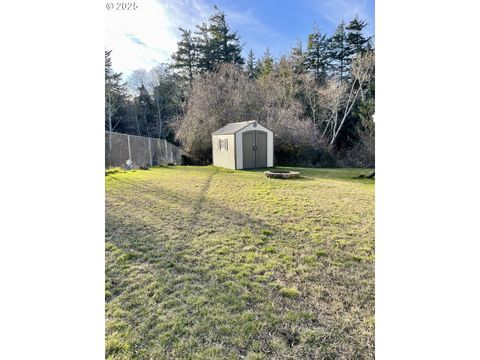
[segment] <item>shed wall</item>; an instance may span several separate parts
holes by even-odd
[[[230,169],[235,169],[235,138],[234,134],[230,134],[226,135],[212,135],[212,149],[213,165]],[[228,150],[223,148],[219,150],[218,141],[220,140],[228,140]]]

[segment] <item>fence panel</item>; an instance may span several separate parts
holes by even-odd
[[[163,140],[159,140],[158,144],[160,152],[162,159],[163,162],[168,164],[169,162],[167,154],[168,154],[167,149],[167,141]]]
[[[149,142],[151,156],[152,158],[152,166],[162,165],[161,164],[161,160],[159,157],[160,154],[159,153],[157,144],[158,142],[158,140],[154,140],[150,139],[150,144]]]
[[[147,167],[151,165],[149,147],[148,138],[144,137],[136,136],[129,135],[130,141],[131,155],[131,159],[134,167]]]
[[[128,160],[129,158],[128,141],[127,136],[117,136],[120,134],[105,132],[105,155],[106,167],[125,166],[127,158]]]
[[[126,167],[130,158],[132,168],[139,168],[143,166],[149,166],[166,165],[171,163],[178,164],[182,164],[182,155],[187,154],[183,149],[163,139],[157,139],[133,135],[109,132],[105,132],[105,167]]]

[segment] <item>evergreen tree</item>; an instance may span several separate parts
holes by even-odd
[[[309,70],[313,71],[316,80],[321,81],[325,80],[327,73],[329,65],[329,61],[328,42],[325,34],[322,35],[317,25],[315,24],[312,32],[308,38],[308,43],[306,53],[306,66]]]
[[[291,58],[283,55],[279,60],[275,67],[275,80],[282,89],[283,99],[284,103],[293,100],[298,93],[298,87],[297,89],[299,83],[298,79],[298,75],[296,72],[296,65]]]
[[[126,108],[127,97],[125,85],[122,81],[122,73],[113,72],[111,56],[112,50],[105,50],[105,130],[112,132],[115,130],[126,114]]]
[[[263,76],[267,76],[273,71],[274,61],[272,55],[271,55],[269,47],[267,47],[261,60],[260,65],[260,74]]]
[[[197,31],[195,32],[196,36],[194,39],[197,51],[197,60],[198,70],[201,72],[209,72],[214,70],[215,63],[215,59],[216,55],[214,54],[215,50],[212,44],[211,39],[209,33],[209,28],[207,23],[203,23],[200,25],[196,25]]]
[[[181,84],[178,80],[178,76],[171,72],[167,66],[163,65],[158,65],[150,71],[150,75],[153,81],[152,98],[155,108],[156,130],[154,135],[161,139],[164,139],[170,136],[171,141],[171,131],[170,124],[181,111],[182,107],[182,98],[183,94]]]
[[[220,10],[215,5],[216,13],[210,17],[210,24],[208,29],[211,39],[211,46],[213,50],[215,64],[226,62],[227,63],[244,64],[244,60],[241,55],[242,47],[240,43],[240,39],[237,32],[232,32],[226,21],[224,12]]]
[[[360,53],[366,51],[370,46],[370,38],[365,37],[363,33],[364,28],[368,25],[366,22],[358,18],[358,16],[354,16],[356,17],[346,26],[347,36],[346,40],[353,53]]]
[[[295,47],[293,47],[290,56],[291,60],[292,60],[294,72],[297,74],[300,74],[304,72],[306,68],[306,54],[303,50],[302,43],[300,40],[297,40],[297,43]]]
[[[188,80],[191,84],[193,80],[193,76],[196,70],[197,64],[196,47],[194,41],[192,37],[191,31],[180,28],[181,34],[181,40],[177,44],[179,49],[172,55],[173,63],[172,67],[179,70],[180,74],[184,79]]]
[[[352,48],[347,40],[347,34],[344,21],[342,21],[338,26],[334,34],[329,40],[329,56],[332,62],[331,67],[335,76],[336,76],[342,81],[349,78],[349,66],[351,62],[351,57],[354,53]]]
[[[139,95],[134,99],[135,107],[135,114],[138,131],[140,135],[145,135],[150,137],[156,127],[155,114],[155,108],[151,97],[144,85],[143,83],[138,89]]]
[[[250,50],[248,54],[246,65],[246,72],[250,80],[251,79],[252,80],[256,78],[258,74],[258,69],[259,71],[257,64],[255,63],[255,59],[254,55],[253,50]]]
[[[112,63],[111,56],[112,50],[106,50],[105,48],[105,80],[112,72]]]
[[[218,64],[225,63],[244,64],[244,60],[241,55],[242,47],[240,43],[240,39],[237,32],[232,32],[226,21],[225,14],[216,7],[216,13],[211,16],[208,23],[204,23],[196,26],[197,28],[195,40],[198,52],[198,67],[200,71],[205,72],[213,71]]]

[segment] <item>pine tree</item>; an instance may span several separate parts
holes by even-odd
[[[252,80],[256,78],[258,74],[258,67],[256,63],[255,64],[255,59],[254,55],[253,50],[250,50],[248,54],[246,65],[246,72],[250,80],[251,79]]]
[[[153,81],[152,99],[155,106],[156,128],[155,134],[160,139],[166,138],[170,132],[169,124],[181,110],[182,106],[182,88],[181,83],[178,82],[178,76],[170,71],[168,67],[164,65],[158,65],[150,71],[150,75]]]
[[[351,62],[351,57],[354,53],[352,48],[347,40],[347,34],[344,21],[342,21],[338,26],[333,36],[329,40],[329,56],[332,62],[332,66],[333,74],[339,78],[341,82],[342,81],[349,78],[349,66]]]
[[[347,36],[346,40],[351,48],[353,53],[361,53],[367,50],[370,46],[370,38],[365,37],[363,33],[364,28],[368,25],[365,21],[361,20],[358,16],[354,16],[356,17],[346,26]]]
[[[179,70],[180,74],[183,78],[188,80],[191,85],[195,71],[196,71],[197,65],[196,47],[192,36],[191,31],[180,28],[179,29],[181,32],[181,40],[177,44],[179,49],[172,55],[173,63],[172,67]]]
[[[316,80],[321,81],[325,80],[329,66],[329,61],[328,42],[325,34],[322,35],[317,25],[315,24],[312,32],[308,38],[308,43],[306,53],[306,65],[309,70],[313,71]]]
[[[272,55],[271,55],[269,47],[267,47],[261,60],[260,65],[260,74],[263,76],[267,76],[273,71],[274,61]]]
[[[155,110],[153,102],[151,97],[144,85],[142,83],[138,90],[139,94],[134,100],[136,112],[136,118],[139,134],[149,136],[153,133],[156,126],[155,115]],[[144,131],[139,130],[143,129]]]
[[[196,35],[194,39],[197,51],[197,60],[198,70],[201,72],[208,72],[213,71],[215,64],[215,60],[216,54],[214,54],[215,50],[211,41],[208,24],[204,22],[200,25],[196,25],[197,30],[194,35]]]
[[[105,82],[107,86],[108,84],[111,88],[119,90],[123,85],[121,82],[122,80],[122,73],[117,73],[113,71],[112,64],[111,56],[112,50],[105,50]]]
[[[112,63],[111,56],[112,50],[106,50],[105,48],[105,80],[112,72]]]
[[[292,60],[294,72],[297,74],[300,74],[304,72],[306,68],[306,54],[303,50],[302,42],[299,40],[297,40],[296,46],[292,48],[290,56],[291,60]]]
[[[125,84],[122,81],[122,73],[113,72],[111,56],[112,50],[105,50],[105,129],[108,131],[113,132],[119,124],[125,114],[125,108],[127,95],[126,94]]]
[[[240,43],[240,39],[237,32],[231,32],[230,28],[226,22],[225,14],[216,7],[216,13],[211,16],[208,23],[204,23],[196,26],[197,28],[195,40],[198,52],[198,67],[201,72],[208,72],[213,71],[218,64],[225,63],[244,64],[244,60],[241,55],[242,47]]]
[[[215,64],[221,63],[223,62],[244,65],[244,60],[241,55],[242,47],[240,43],[240,39],[237,32],[232,32],[225,19],[225,13],[215,6],[216,13],[209,18],[210,25],[208,29],[211,40],[211,45],[214,54]]]

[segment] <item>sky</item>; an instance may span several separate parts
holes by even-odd
[[[194,30],[196,25],[205,21],[214,12],[214,4],[225,12],[227,21],[231,28],[239,33],[245,58],[251,48],[256,57],[260,57],[268,46],[275,59],[288,52],[300,39],[304,47],[308,36],[315,22],[321,31],[330,35],[341,20],[349,21],[357,14],[369,24],[365,31],[369,35],[374,35],[374,0],[210,0],[134,0],[138,5],[138,10],[106,10],[106,49],[113,50],[112,55],[113,68],[127,77],[134,70],[142,68],[148,70],[159,64],[169,62],[172,54],[176,49],[180,36],[179,27]]]

